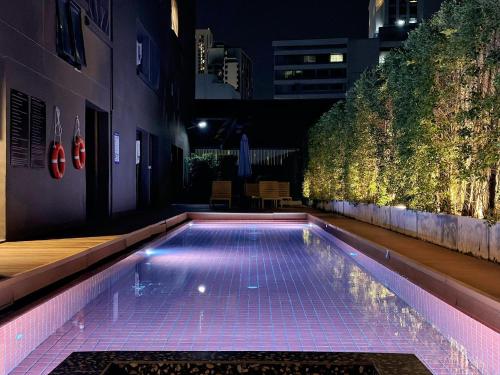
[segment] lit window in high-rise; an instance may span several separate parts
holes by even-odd
[[[330,63],[337,63],[342,62],[344,61],[344,57],[343,54],[336,53],[332,53],[331,55],[330,53]]]
[[[304,63],[316,63],[316,56],[312,55],[305,55],[304,58]]]
[[[176,36],[179,36],[179,29],[178,10],[177,1],[175,0],[171,0],[171,27],[174,32],[175,32]]]

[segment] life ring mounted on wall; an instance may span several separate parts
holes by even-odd
[[[50,160],[51,165],[50,167],[51,173],[53,178],[58,179],[62,179],[65,171],[65,152],[63,146],[58,142],[53,142]]]
[[[80,124],[78,114],[75,120],[75,128],[73,144],[72,155],[73,164],[76,169],[79,170],[83,169],[85,165],[86,157],[85,142],[83,138],[80,134]]]
[[[56,105],[54,116],[54,138],[52,144],[52,149],[50,153],[49,167],[51,174],[54,179],[62,179],[64,175],[65,169],[65,152],[61,142],[62,138],[62,128],[60,118],[60,109]]]

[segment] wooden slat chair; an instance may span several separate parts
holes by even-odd
[[[212,205],[214,201],[228,201],[228,207],[231,208],[232,192],[232,185],[231,181],[212,181],[212,192],[209,204]]]
[[[279,191],[280,199],[280,206],[283,207],[283,201],[288,201],[292,200],[292,197],[290,195],[290,183],[288,182],[278,182]]]
[[[263,209],[266,201],[273,201],[273,207],[277,206],[277,202],[281,199],[280,198],[278,181],[259,181],[259,197],[261,202],[261,206]]]
[[[246,197],[250,199],[251,203],[256,199],[258,203],[260,198],[259,195],[259,184],[257,183],[245,183],[244,188],[244,193]]]

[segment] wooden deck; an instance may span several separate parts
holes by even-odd
[[[100,236],[98,237],[72,238],[64,239],[6,242],[0,244],[0,279],[10,278],[31,270],[62,260],[89,249],[113,240],[119,236]]]

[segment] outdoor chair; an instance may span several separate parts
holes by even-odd
[[[232,192],[232,185],[231,181],[212,181],[212,192],[209,203],[211,207],[214,201],[228,201],[228,207],[231,208]]]
[[[244,188],[244,195],[252,202],[255,200],[259,201],[260,197],[259,196],[259,184],[257,183],[245,183]]]
[[[283,202],[286,201],[291,201],[292,199],[292,197],[290,195],[290,183],[288,182],[278,182],[279,193],[280,197],[280,206],[283,207]]]
[[[261,203],[261,208],[264,208],[265,204],[265,201],[273,201],[273,207],[277,206],[277,202],[280,201],[280,197],[279,186],[277,181],[259,181],[259,196]]]

